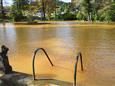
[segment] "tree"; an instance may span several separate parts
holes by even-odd
[[[82,7],[81,8],[83,12],[84,10],[84,14],[87,16],[87,20],[90,21],[92,20],[92,8],[93,10],[92,4],[92,0],[84,0],[82,3]]]
[[[102,20],[110,22],[111,21],[115,21],[115,1],[113,2],[107,7],[102,10],[100,16],[101,14],[100,19]]]
[[[53,13],[56,9],[56,2],[53,0],[41,0],[41,7],[43,15],[43,20],[47,19],[46,18],[46,13],[50,19],[51,13]]]
[[[55,1],[53,0],[48,0],[46,3],[46,13],[49,21],[51,18],[51,14],[54,13],[54,10],[55,12],[57,7]]]
[[[26,9],[27,10],[29,4],[29,0],[13,0],[12,13],[13,13],[12,17],[13,16],[15,21],[20,21],[24,18],[23,13]]]
[[[82,12],[78,11],[77,15],[76,16],[77,19],[80,20],[84,20],[84,16],[83,16]]]
[[[75,9],[74,11],[72,6],[74,6],[70,3],[65,2],[61,1],[58,1],[57,5],[58,9],[56,10],[57,16],[58,19],[65,20],[72,20],[76,19],[76,18]]]
[[[82,14],[84,15],[85,19],[94,21],[99,20],[106,20],[106,21],[111,19],[110,16],[110,12],[112,16],[114,14],[114,10],[112,9],[114,9],[114,5],[111,4],[114,3],[114,0],[83,0],[81,4],[80,5],[80,9],[79,9]]]
[[[42,11],[43,15],[43,20],[47,19],[46,18],[46,2],[48,1],[44,0],[41,0]]]
[[[33,17],[39,12],[40,12],[41,5],[39,0],[34,0],[36,1],[31,1],[28,6],[28,7],[25,12],[25,14],[27,17],[28,22],[31,23],[37,23],[35,22]]]
[[[115,21],[115,0],[110,7],[108,15],[110,16],[110,20],[113,21]]]
[[[3,5],[3,0],[0,0],[1,12],[1,16],[3,24],[4,23],[5,15],[5,13]]]

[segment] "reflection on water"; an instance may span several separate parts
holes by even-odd
[[[85,68],[85,72],[81,72],[79,67],[78,70],[77,83],[81,86],[114,86],[115,84],[115,59],[114,61],[115,55],[115,25],[101,25],[103,26],[97,25],[85,25],[75,24],[75,22],[62,22],[60,23],[53,24],[47,25],[28,25],[30,26],[24,25],[19,25],[7,24],[4,28],[1,24],[0,27],[0,45],[4,44],[8,46],[10,49],[9,55],[10,59],[10,63],[13,65],[13,69],[16,71],[32,74],[31,64],[32,60],[33,53],[36,48],[40,48],[41,47],[45,48],[49,55],[55,65],[56,66],[52,68],[44,54],[40,52],[38,58],[36,58],[36,71],[38,76],[41,75],[45,75],[43,74],[49,75],[53,74],[55,76],[50,76],[46,78],[50,78],[71,82],[73,82],[73,70],[75,59],[77,52],[81,51],[83,54],[83,59]]]

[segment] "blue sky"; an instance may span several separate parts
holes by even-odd
[[[6,5],[11,5],[12,4],[12,0],[3,0],[6,1],[5,4]],[[67,2],[71,2],[71,0],[59,0],[62,1]]]
[[[71,0],[70,0],[62,0],[60,1],[71,2]]]

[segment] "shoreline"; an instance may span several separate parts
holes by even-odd
[[[69,26],[69,27],[78,28],[83,27],[85,29],[92,28],[93,26],[93,29],[97,29],[95,28],[100,27],[104,29],[115,29],[115,23],[95,23],[91,22],[93,23],[86,22],[82,23],[84,22],[70,21],[52,21],[48,22],[50,21],[46,21],[44,22],[40,22],[36,24],[29,24],[25,22],[21,22],[7,23],[3,25],[4,24],[0,23],[0,28],[9,28],[7,27],[16,28],[24,28],[22,27],[30,28],[34,28],[32,27],[39,29],[45,27],[50,27],[48,28],[52,29],[56,27],[61,27],[59,28],[64,27],[65,27],[65,28]]]
[[[42,21],[29,23],[27,22],[5,22],[8,23],[12,23],[16,25],[38,25],[51,24],[59,23],[64,22],[72,23],[81,24],[111,24],[109,25],[114,24],[115,24],[115,22],[107,22],[93,21],[79,21],[75,20],[71,21],[67,20],[69,21],[60,21],[56,20],[58,21]],[[2,24],[1,21],[0,24]]]

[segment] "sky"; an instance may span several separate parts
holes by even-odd
[[[4,0],[7,2],[4,2],[6,6],[7,5],[11,5],[12,4],[12,0]],[[71,0],[59,0],[62,1],[67,2],[71,2]]]
[[[71,2],[71,0],[60,0],[66,2]]]

